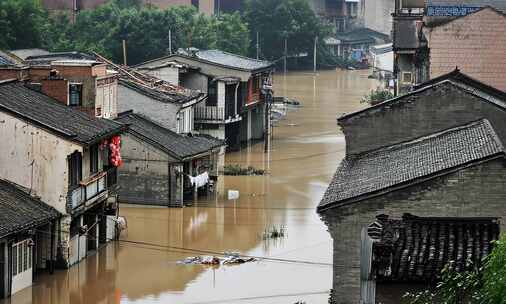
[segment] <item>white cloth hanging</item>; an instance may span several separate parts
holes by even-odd
[[[205,172],[195,177],[191,176],[189,176],[192,187],[193,186],[195,185],[198,188],[202,187],[208,184],[209,180],[209,176],[208,172]]]

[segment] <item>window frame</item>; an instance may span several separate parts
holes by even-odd
[[[98,144],[97,144],[90,146],[89,150],[90,164],[90,176],[99,172],[99,149]]]
[[[82,106],[83,84],[81,83],[69,83],[68,90],[68,105],[74,107],[74,106],[79,107],[77,106]],[[75,87],[75,88],[79,88],[78,93],[78,101],[77,103],[73,103],[73,89],[71,89]]]
[[[81,152],[77,151],[76,151],[68,156],[68,164],[69,186],[74,187],[79,185],[79,184],[82,180],[82,156]]]

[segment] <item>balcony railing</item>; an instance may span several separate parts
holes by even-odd
[[[240,120],[240,116],[236,115],[232,107],[204,106],[206,107],[196,107],[194,112],[195,120],[199,121],[222,122]]]
[[[101,172],[80,183],[76,188],[70,190],[70,197],[69,197],[72,209],[76,208],[90,201],[99,196],[117,183],[117,168],[113,168],[106,171]]]

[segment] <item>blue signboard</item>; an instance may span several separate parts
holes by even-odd
[[[452,17],[465,16],[478,10],[482,8],[480,7],[474,7],[454,6],[428,6],[427,9],[427,16],[436,17]]]

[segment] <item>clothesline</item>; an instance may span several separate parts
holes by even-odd
[[[203,173],[194,177],[190,175],[186,175],[190,178],[191,185],[194,186],[194,185],[198,188],[202,187],[208,184],[209,180],[209,175],[207,171]]]

